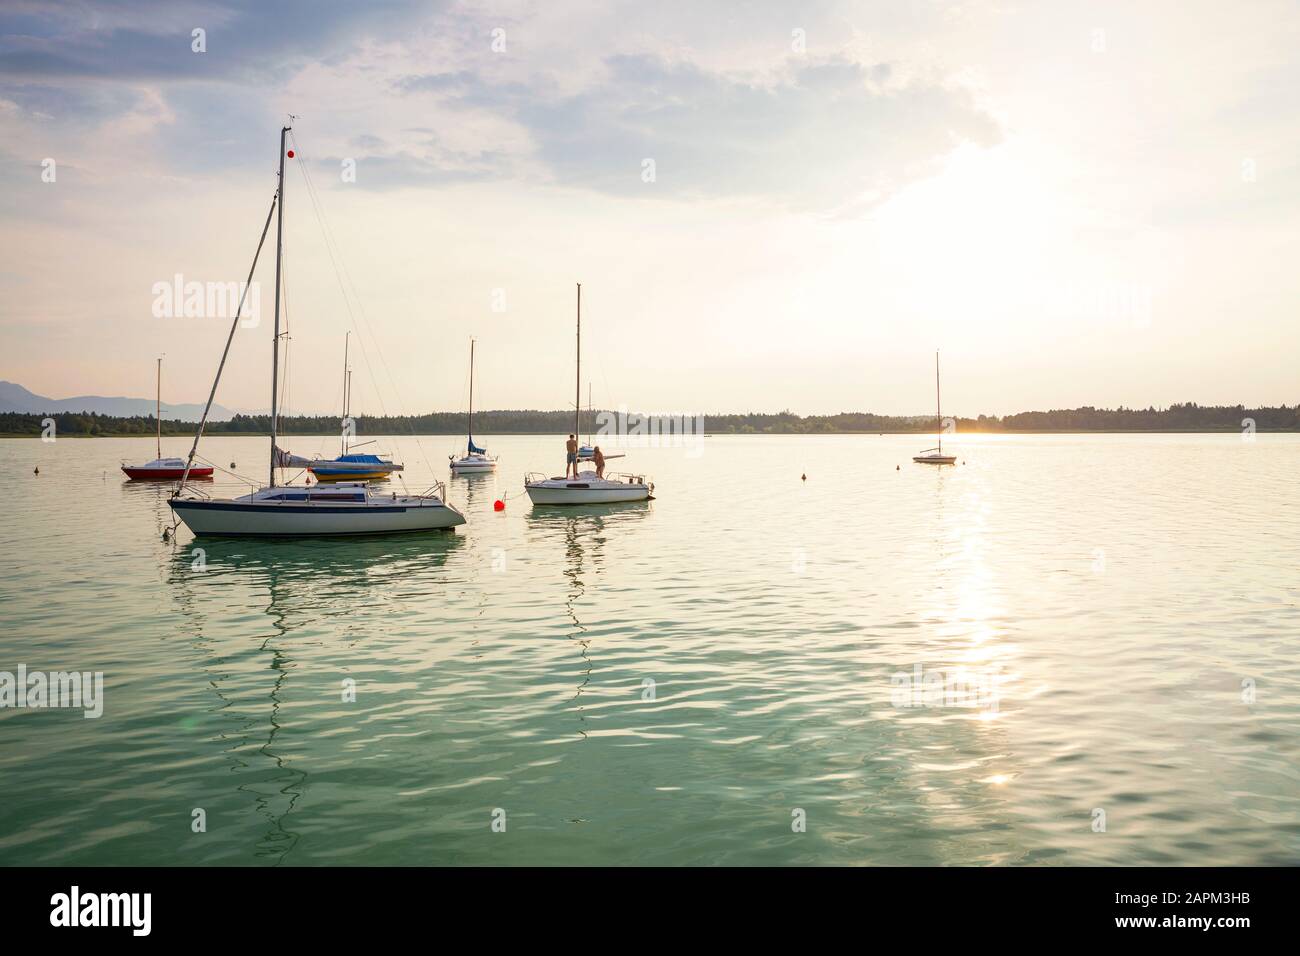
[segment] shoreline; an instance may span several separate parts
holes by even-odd
[[[1186,429],[1036,429],[966,430],[944,436],[956,438],[969,435],[1117,435],[1122,434],[1145,435],[1215,434],[1238,435],[1244,432],[1239,428],[1190,428]],[[802,437],[881,436],[903,435],[934,436],[934,431],[824,431],[808,432],[782,430],[758,432],[722,432],[705,434],[704,438],[727,437],[769,437],[798,436]],[[463,431],[421,432],[408,434],[382,433],[364,436],[378,439],[465,436]],[[59,439],[135,438],[155,440],[155,434],[127,433],[102,433],[98,434],[70,433]],[[541,436],[565,438],[566,432],[502,432],[481,433],[480,438]],[[247,432],[206,432],[204,438],[255,438],[267,440],[270,435]],[[280,433],[281,439],[302,438],[338,437],[337,432]],[[1300,428],[1258,429],[1255,434],[1300,434]],[[0,439],[41,439],[41,434],[21,433],[0,433]],[[181,431],[173,432],[163,431],[162,438],[192,438],[194,433]]]

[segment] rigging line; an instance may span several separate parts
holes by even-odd
[[[342,289],[350,316],[356,325],[355,317],[348,299],[347,290],[343,289],[344,279],[351,290],[359,313],[375,345],[376,356],[386,375],[399,405],[404,406],[400,393],[369,320],[350,274],[341,256],[336,257],[330,246],[337,246],[306,162],[299,164],[308,187],[308,192],[321,227],[336,275]],[[412,422],[409,429],[427,466],[433,471],[432,462]],[[362,341],[362,353],[368,369],[372,374],[372,380],[377,383],[378,379],[373,373],[368,354]],[[386,407],[381,398],[377,396],[384,414],[388,415]],[[363,339],[360,326],[358,326],[359,339]],[[297,147],[296,137],[293,141]]]
[[[322,232],[328,254],[353,328],[357,333],[363,359],[372,382],[377,384],[379,380],[370,358],[370,350],[366,349],[365,333],[369,333],[377,356],[383,361],[382,351],[378,345],[378,339],[369,323],[354,285],[349,291],[350,277],[345,285],[346,269],[337,243],[329,226],[318,191],[305,163],[302,167],[309,197]],[[377,389],[376,398],[386,418],[389,414],[381,393]],[[395,394],[400,404],[400,395],[385,362],[385,369]],[[356,319],[359,312],[361,316],[361,323]],[[356,310],[352,309],[355,300]]]
[[[351,279],[342,263],[341,252],[329,226],[320,197],[308,165],[305,160],[299,164],[308,196],[322,233],[327,253],[330,258],[351,324],[358,337],[358,345],[372,382],[378,385],[378,377],[370,360],[363,332],[368,332],[373,342],[376,354],[383,365],[395,395],[400,403],[401,397],[379,346],[378,339],[369,323],[353,283],[350,295],[344,283],[345,274],[350,285]],[[411,431],[420,454],[431,471],[435,471],[428,452],[411,425]],[[375,397],[385,418],[390,416],[381,392],[377,388]],[[358,323],[356,314],[353,310],[353,299],[365,325]],[[397,475],[400,484],[407,489],[403,476]],[[294,145],[301,155],[301,150],[295,139]]]
[[[368,332],[374,344],[376,355],[384,370],[396,398],[401,403],[400,392],[379,346],[379,341],[365,313],[363,305],[344,263],[326,217],[316,187],[306,163],[299,164],[314,212],[317,217],[345,304],[354,328],[358,334],[358,344],[362,350],[362,354],[373,383],[378,383],[365,343],[363,332]],[[431,471],[435,470],[428,452],[412,424],[410,430],[421,456]],[[376,398],[385,417],[390,415],[381,395],[377,389]],[[353,298],[364,325],[357,323],[352,307]],[[404,477],[399,475],[399,482],[406,488]],[[345,278],[351,289],[351,296],[344,284]]]
[[[286,336],[282,365],[283,369],[282,376],[282,395],[280,403],[280,409],[277,415],[277,421],[290,415],[292,406],[289,401],[290,373],[290,357],[288,345],[288,340]]]
[[[283,370],[281,374],[281,387],[276,412],[276,421],[292,413],[290,369],[289,364],[291,334],[289,292],[289,261],[291,257],[288,250],[289,243],[281,237],[281,283],[280,296],[283,307],[283,322],[280,341],[276,346],[281,349]]]
[[[604,361],[603,355],[597,335],[593,333],[589,333],[591,340],[591,350],[594,354],[595,360],[601,375],[606,397],[603,402],[612,401],[612,390],[609,383],[607,368]],[[595,426],[594,405],[589,410],[591,417],[591,428],[595,433]],[[592,441],[594,442],[594,433]]]
[[[343,270],[340,265],[341,256],[327,223],[314,181],[311,176],[308,165],[304,159],[299,165],[314,214],[321,229],[322,236],[349,318],[350,324],[358,336],[358,344],[372,381],[377,381],[365,345],[362,325],[357,320],[353,307],[352,298],[343,281]],[[381,395],[377,393],[376,397],[386,417],[387,409]],[[378,345],[373,331],[367,327],[363,330],[368,332]],[[361,304],[357,296],[357,305],[359,310]]]
[[[295,138],[294,145],[300,155],[298,167],[301,171],[307,194],[314,214],[320,227],[326,250],[331,262],[349,318],[349,322],[358,336],[358,344],[371,379],[375,379],[373,368],[369,360],[361,327],[353,310],[351,299],[343,283],[338,262],[338,253],[324,218],[323,210],[314,181],[311,176],[309,165],[302,155],[302,151]],[[381,395],[377,394],[377,399],[385,416],[387,416],[387,409]]]
[[[221,466],[215,462],[208,459],[203,456],[196,456],[197,460],[212,467],[217,470],[225,474],[237,479],[243,484],[251,485],[256,487],[256,479],[248,478]]]
[[[289,367],[290,347],[290,324],[288,282],[288,263],[283,261],[282,266],[281,295],[283,306],[283,318],[282,345],[283,363],[282,386],[277,414],[277,421],[283,416],[288,414],[292,407],[290,399],[290,371]],[[284,251],[284,245],[282,241],[282,259],[286,258]]]
[[[316,452],[313,457],[320,459],[326,457],[324,450],[324,445],[327,440],[332,443],[336,440],[328,435],[317,436]],[[343,385],[340,384],[337,391],[333,392],[337,400],[331,400],[331,408],[342,408],[343,390]],[[340,423],[343,415],[340,412]],[[326,415],[314,417],[330,417]]]
[[[278,182],[262,233],[258,243],[246,283],[241,295],[235,318],[232,322],[216,375],[188,457],[185,470],[173,497],[178,497],[184,490],[197,450],[199,442],[203,434],[234,336],[239,324],[248,290],[252,283],[252,278],[280,196]]]
[[[466,370],[463,375],[462,380],[462,385],[459,394],[467,394],[468,387],[470,382],[470,371]],[[457,445],[454,452],[459,453],[459,445]],[[471,344],[473,341],[473,336],[471,336]],[[468,455],[468,447],[466,452]]]

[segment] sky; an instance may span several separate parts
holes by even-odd
[[[395,413],[464,408],[470,337],[475,338],[477,408],[565,408],[573,404],[575,283],[583,283],[583,390],[600,407],[667,413],[771,411],[924,414],[932,407],[934,350],[942,351],[945,413],[967,416],[1086,405],[1295,404],[1300,192],[1300,8],[1293,2],[767,2],[450,2],[315,0],[147,3],[5,1],[0,18],[0,376],[46,396],[152,394],[155,358],[163,355],[165,401],[204,401],[231,322],[218,301],[187,315],[160,291],[180,279],[206,290],[245,279],[275,190],[280,128],[293,116],[283,212],[289,413],[339,410],[345,333],[352,331],[353,412]],[[269,408],[275,225],[257,266],[259,317],[237,332],[216,401],[235,409]]]

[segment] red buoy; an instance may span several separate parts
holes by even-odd
[[[291,159],[294,158],[295,153],[292,149],[287,151],[287,157]]]
[[[494,511],[499,512],[505,510],[505,504],[503,500],[498,499],[494,503]]]

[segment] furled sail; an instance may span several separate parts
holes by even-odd
[[[279,468],[304,468],[311,464],[311,460],[298,456],[292,454],[282,449],[277,445],[275,448],[274,463],[274,467]]]

